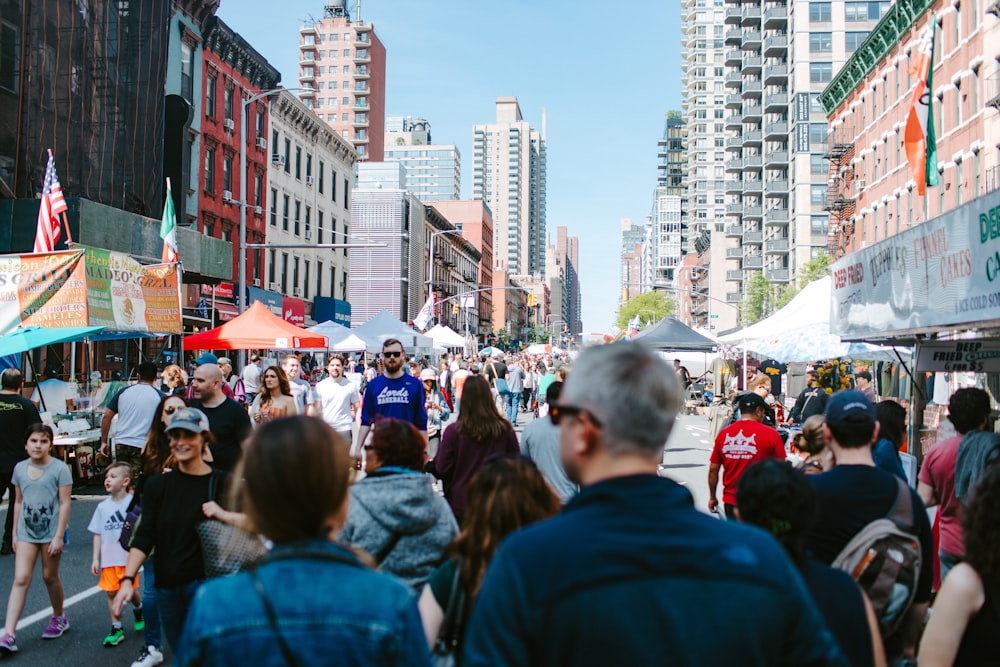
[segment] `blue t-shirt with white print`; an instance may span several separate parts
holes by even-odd
[[[425,405],[426,400],[424,387],[420,380],[410,375],[404,374],[401,378],[390,379],[380,374],[369,382],[365,391],[362,407],[361,424],[367,426],[372,424],[376,417],[392,418],[410,422],[419,430],[425,431],[427,427],[427,415]]]

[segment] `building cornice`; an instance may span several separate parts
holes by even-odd
[[[828,117],[832,115],[899,42],[901,38],[933,4],[935,0],[895,0],[886,13],[875,27],[820,95],[820,101]]]
[[[233,31],[226,23],[217,17],[212,17],[208,20],[204,33],[205,47],[218,55],[220,59],[242,75],[254,89],[267,90],[275,88],[280,81],[281,76],[277,69],[273,66],[241,36]]]
[[[270,110],[272,117],[279,119],[286,123],[295,125],[300,133],[315,143],[324,145],[340,160],[348,165],[353,166],[357,160],[357,154],[353,147],[341,137],[324,121],[290,92],[283,91],[272,98]]]

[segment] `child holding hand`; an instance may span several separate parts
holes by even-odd
[[[124,639],[121,614],[116,615],[112,603],[121,586],[121,579],[124,575],[128,554],[119,542],[122,528],[133,497],[128,491],[132,467],[126,462],[115,462],[105,469],[105,489],[111,494],[97,506],[88,528],[93,535],[93,557],[91,569],[93,576],[100,576],[99,587],[107,592],[112,628],[103,641],[105,648],[119,645]],[[140,588],[135,586],[131,598],[134,616],[134,631],[139,632],[145,628],[141,604]]]

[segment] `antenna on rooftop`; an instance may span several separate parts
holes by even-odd
[[[308,26],[314,26],[320,22],[319,20],[315,18],[312,14],[307,14],[305,19],[297,19],[302,24]]]

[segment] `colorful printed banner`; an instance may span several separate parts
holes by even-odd
[[[47,328],[79,327],[88,326],[86,299],[86,283],[82,250],[47,253],[0,256],[0,333],[7,333],[21,326],[37,326]]]
[[[86,247],[87,300],[90,326],[103,326],[120,331],[139,331],[161,333],[182,333],[178,268],[176,264],[143,265],[128,255],[101,249]]]

